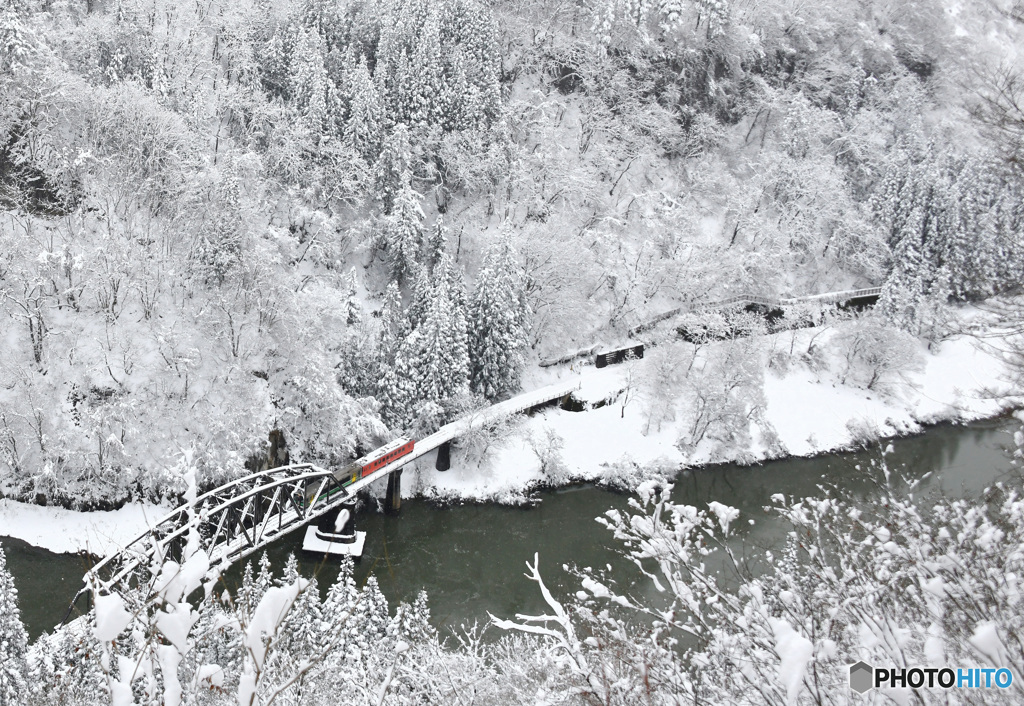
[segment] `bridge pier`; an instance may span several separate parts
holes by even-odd
[[[437,456],[435,464],[435,469],[438,471],[445,471],[449,470],[451,465],[450,460],[450,440],[440,445],[437,450]]]
[[[401,479],[402,469],[398,469],[388,476],[387,491],[385,501],[385,510],[388,512],[399,512],[401,505]]]

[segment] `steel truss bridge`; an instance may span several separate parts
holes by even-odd
[[[530,411],[565,399],[579,387],[579,381],[572,380],[530,391],[470,414],[442,427],[434,434],[416,441],[413,452],[397,459],[366,477],[342,486],[343,473],[306,463],[289,465],[249,474],[226,483],[181,506],[159,519],[146,531],[117,551],[104,557],[85,576],[85,585],[76,596],[68,612],[69,618],[79,598],[92,594],[124,593],[130,587],[152,587],[163,564],[170,561],[182,564],[190,538],[199,537],[199,548],[207,554],[210,566],[224,570],[232,564],[244,559],[288,533],[323,516],[354,498],[360,490],[381,479],[388,479],[388,495],[400,496],[401,467],[429,453],[443,450],[447,459],[447,446],[453,439],[491,425],[513,414]]]
[[[86,574],[86,586],[79,595],[88,590],[108,593],[121,591],[131,583],[143,585],[151,578],[152,570],[166,561],[182,562],[190,531],[194,527],[212,566],[227,566],[252,554],[293,529],[325,514],[350,497],[331,471],[309,464],[296,464],[253,473],[229,482],[202,495],[157,520],[148,531],[138,536],[117,552],[103,558]]]
[[[210,566],[223,569],[255,553],[286,534],[317,519],[353,499],[361,489],[381,479],[388,479],[388,497],[400,498],[401,467],[435,450],[447,457],[451,440],[520,412],[529,411],[567,398],[580,385],[574,379],[522,394],[473,413],[440,428],[436,433],[416,442],[413,452],[344,487],[339,473],[310,464],[295,464],[248,474],[209,491],[157,520],[152,527],[116,552],[103,558],[85,575],[85,586],[76,596],[68,613],[69,617],[81,595],[123,592],[130,586],[153,586],[154,574],[166,561],[182,562],[190,536],[198,536],[200,547],[209,558]],[[801,303],[832,304],[879,296],[879,287],[780,300],[746,294],[719,301],[677,308],[660,314],[630,331],[630,337],[685,312],[753,304],[776,309]],[[595,353],[599,345],[553,360],[540,363],[544,366],[573,361],[582,355]]]

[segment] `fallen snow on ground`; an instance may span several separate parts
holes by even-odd
[[[590,403],[612,399],[606,406],[579,413],[553,409],[524,421],[517,433],[481,463],[458,467],[442,473],[433,469],[431,454],[421,460],[416,482],[403,491],[452,500],[521,502],[530,488],[543,483],[557,485],[569,479],[610,482],[637,469],[661,469],[668,474],[683,467],[740,460],[756,462],[785,455],[808,456],[853,446],[866,440],[920,432],[923,425],[943,421],[969,421],[994,416],[1021,401],[1009,384],[1009,370],[1003,354],[989,343],[967,334],[920,351],[924,364],[894,393],[887,394],[843,385],[832,375],[816,373],[798,364],[783,376],[764,370],[765,418],[779,441],[772,448],[764,445],[761,433],[753,433],[749,448],[726,448],[706,442],[686,451],[678,447],[681,420],[686,418],[686,400],[681,401],[679,420],[658,430],[646,430],[642,412],[643,399],[629,401],[623,413],[621,391],[627,387],[631,372],[626,364],[603,368],[561,369],[561,377],[576,376],[582,384],[577,398]],[[543,474],[537,440],[545,438],[549,430],[562,438],[561,468]],[[635,377],[644,360],[633,362]],[[962,312],[966,321],[972,312]],[[811,329],[800,335],[813,336]]]
[[[146,504],[130,504],[114,511],[79,512],[56,507],[46,507],[16,502],[8,499],[0,499],[0,537],[7,536],[15,537],[35,546],[57,553],[74,553],[86,551],[94,555],[104,555],[126,544],[147,530],[152,522],[166,514],[169,510],[164,507]]]
[[[598,408],[578,413],[552,409],[522,420],[510,435],[476,461],[466,462],[453,450],[451,471],[437,472],[432,452],[407,469],[403,496],[421,495],[453,501],[522,502],[532,487],[584,480],[629,487],[660,473],[667,477],[682,467],[740,460],[754,462],[785,455],[806,456],[850,447],[865,440],[917,432],[925,424],[948,420],[967,421],[990,417],[1019,402],[1009,384],[1009,370],[1003,353],[986,340],[964,335],[920,351],[924,365],[893,395],[842,385],[834,375],[818,373],[796,364],[783,376],[764,369],[764,418],[778,441],[769,447],[756,429],[748,448],[731,448],[707,442],[685,450],[678,445],[688,400],[680,399],[677,421],[646,430],[642,397],[625,398],[621,391],[635,385],[646,360],[598,369],[590,365],[561,366],[532,374],[537,386],[569,381],[581,384],[575,398]],[[55,552],[87,551],[101,556],[133,539],[168,510],[156,506],[132,504],[117,511],[83,513],[0,500],[0,536],[12,536]],[[811,329],[796,333],[804,343],[818,332]],[[961,321],[970,321],[977,312],[961,311]],[[378,494],[383,492],[384,483],[376,484]]]

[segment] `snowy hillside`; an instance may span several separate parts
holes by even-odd
[[[755,521],[713,499],[700,508],[672,503],[670,481],[683,466],[826,453],[942,420],[968,420],[1012,410],[1021,397],[1024,251],[1024,7],[1016,0],[580,0],[564,3],[525,0],[6,0],[0,7],[0,531],[58,551],[110,551],[166,508],[186,503],[179,541],[153,547],[115,591],[97,588],[83,618],[30,644],[20,618],[17,588],[0,548],[0,704],[85,704],[625,704],[1020,703],[1024,685],[1020,589],[1024,512],[1019,479],[1009,474],[980,498],[924,500],[879,458],[868,495],[819,487],[821,498],[771,497],[785,536],[769,549],[748,547],[736,528]],[[432,627],[425,594],[391,611],[373,576],[358,587],[348,563],[325,595],[296,565],[248,567],[233,595],[201,546],[204,519],[196,495],[244,473],[306,461],[334,469],[402,435],[416,440],[520,393],[552,385],[579,390],[560,408],[467,426],[452,448],[450,471],[435,472],[428,456],[407,469],[405,492],[445,499],[521,502],[535,486],[591,481],[631,491],[630,507],[598,518],[641,584],[601,569],[570,567],[572,592],[549,592],[536,555],[525,577],[537,584],[547,615],[491,616],[487,638],[474,626],[446,639]],[[988,671],[992,688],[882,686],[861,699],[849,672],[854,661],[911,674]],[[598,369],[593,352],[643,342],[645,357]],[[269,520],[256,499],[248,512],[222,514],[245,531]],[[827,302],[816,295],[872,287],[872,296]]]
[[[178,495],[182,481],[167,474],[182,449],[195,446],[204,485],[265,464],[272,431],[293,459],[338,465],[400,433],[422,436],[462,413],[519,391],[539,360],[597,341],[620,341],[631,327],[668,308],[743,292],[780,297],[884,284],[879,320],[931,341],[944,338],[947,306],[1019,286],[1022,204],[1015,158],[1022,125],[1013,112],[1017,23],[1012,7],[835,2],[812,14],[788,2],[664,4],[601,2],[581,8],[452,0],[435,3],[219,3],[196,7],[134,1],[96,4],[20,3],[4,10],[2,147],[0,477],[6,496],[87,508]]]

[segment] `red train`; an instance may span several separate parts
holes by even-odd
[[[349,485],[360,479],[368,476],[399,458],[413,452],[415,441],[406,437],[400,437],[382,447],[350,464],[340,471],[337,475],[343,486]]]
[[[342,491],[342,489],[361,479],[369,476],[395,460],[412,452],[414,448],[415,441],[406,437],[399,437],[386,445],[357,460],[340,470],[335,474],[342,488],[336,486],[320,496],[319,501],[327,499]],[[296,492],[293,496],[294,502],[300,507],[305,508],[309,499]]]

